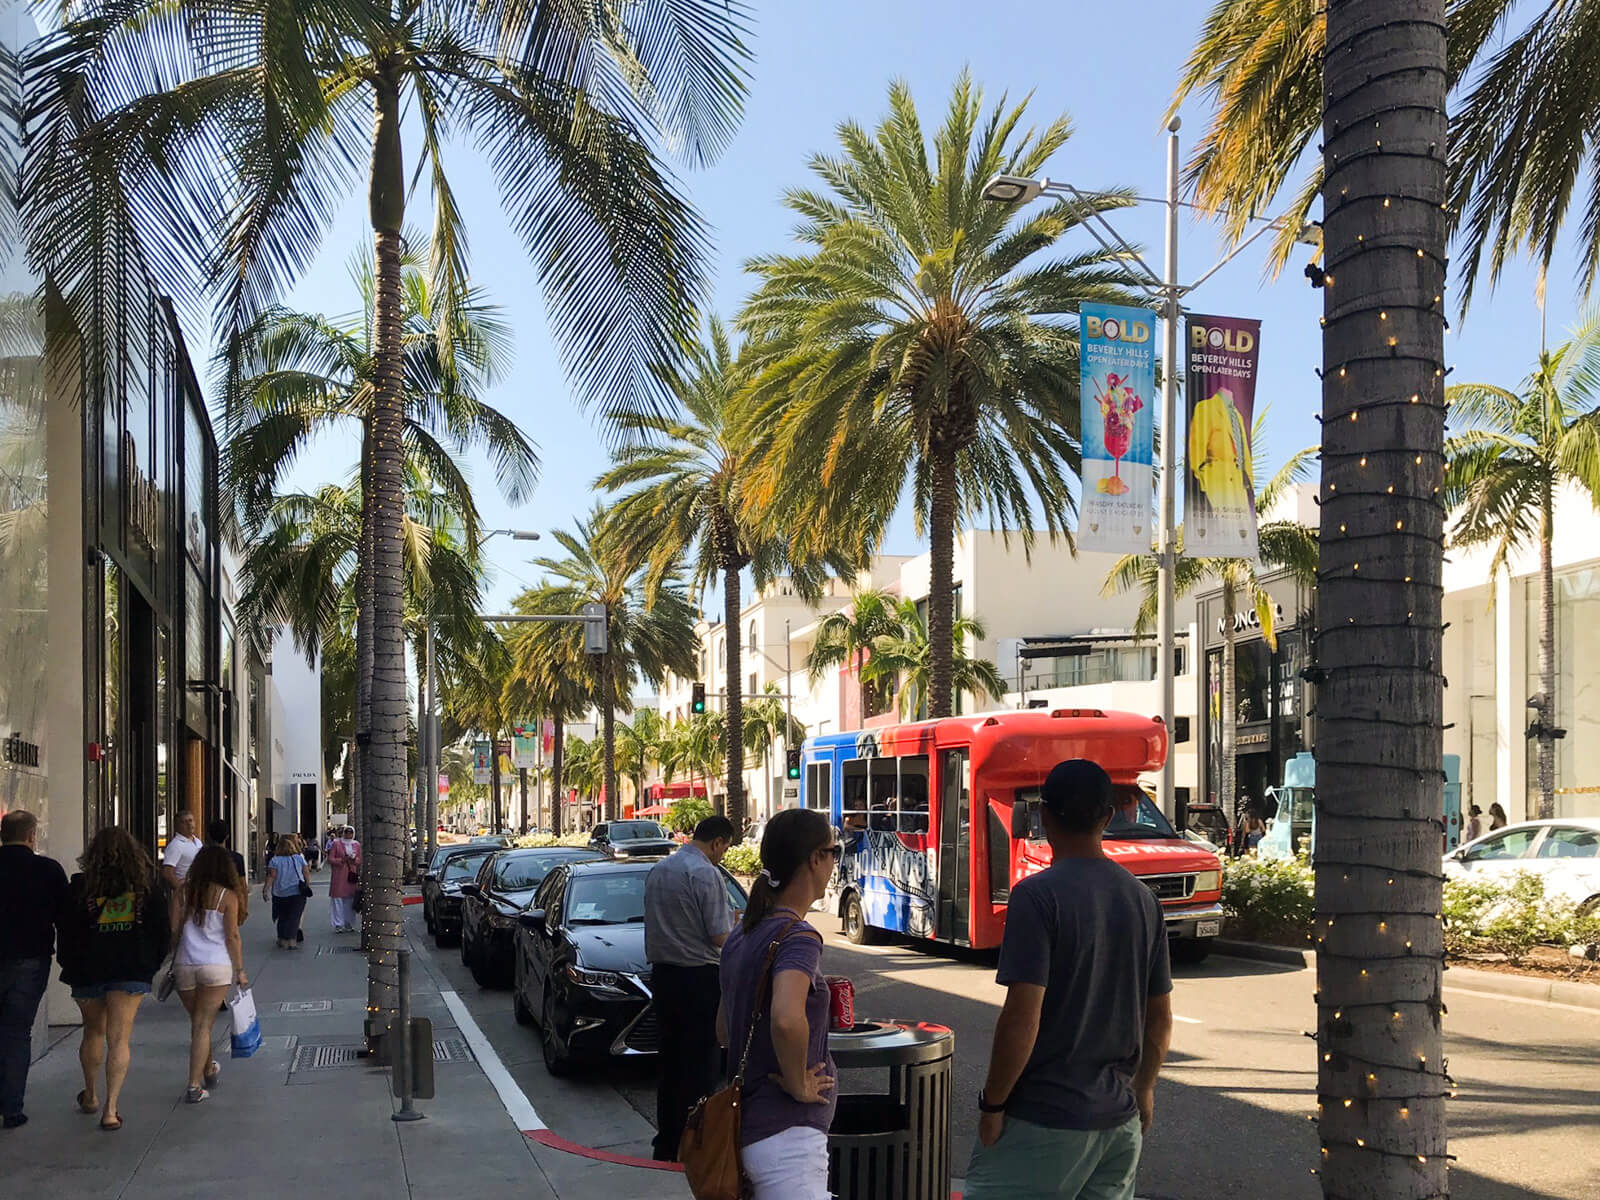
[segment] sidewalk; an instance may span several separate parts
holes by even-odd
[[[687,1197],[682,1178],[579,1158],[536,1143],[524,1134],[531,1108],[515,1123],[484,1065],[516,1096],[517,1090],[458,999],[444,992],[422,946],[413,970],[414,1015],[432,1019],[436,1048],[436,1098],[418,1103],[427,1120],[395,1124],[388,1072],[349,1057],[358,1044],[365,1005],[365,958],[353,950],[358,939],[329,931],[325,878],[312,878],[318,892],[305,913],[306,940],[301,951],[275,951],[266,906],[257,901],[244,931],[245,952],[264,1037],[262,1049],[248,1061],[228,1058],[228,1016],[219,1016],[217,1057],[223,1074],[208,1103],[184,1105],[188,1020],[176,996],[163,1004],[149,998],[141,1007],[134,1033],[132,1063],[120,1104],[124,1129],[106,1134],[72,1104],[80,1085],[77,1029],[51,1027],[51,1046],[34,1064],[28,1081],[28,1126],[0,1134],[7,1195],[162,1200],[224,1196],[246,1200],[278,1200],[286,1193],[332,1189],[344,1200],[472,1196],[477,1200],[613,1200],[617,1197]],[[488,1064],[480,1062],[473,1043],[487,1051]],[[453,1010],[470,1024],[460,1029]]]

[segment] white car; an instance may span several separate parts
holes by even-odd
[[[1538,874],[1545,880],[1547,894],[1569,900],[1583,911],[1600,911],[1600,818],[1571,818],[1531,821],[1506,826],[1466,843],[1442,860],[1446,876],[1469,879],[1500,880],[1522,871]]]

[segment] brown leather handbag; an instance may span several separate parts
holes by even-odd
[[[701,1099],[689,1115],[677,1150],[692,1194],[698,1200],[739,1200],[746,1190],[739,1155],[744,1077],[757,1026],[771,999],[773,963],[779,947],[801,918],[795,917],[779,931],[767,948],[744,1047],[734,1076],[727,1086]]]

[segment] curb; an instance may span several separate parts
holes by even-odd
[[[1507,974],[1448,965],[1444,987],[1483,994],[1600,1011],[1600,986],[1584,983]],[[1218,938],[1213,944],[1216,954],[1243,959],[1275,963],[1310,969],[1315,967],[1315,952],[1288,947]]]

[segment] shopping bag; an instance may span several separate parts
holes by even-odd
[[[261,1033],[253,996],[248,988],[237,988],[228,1000],[232,1025],[231,1056],[236,1059],[252,1057],[261,1046]]]

